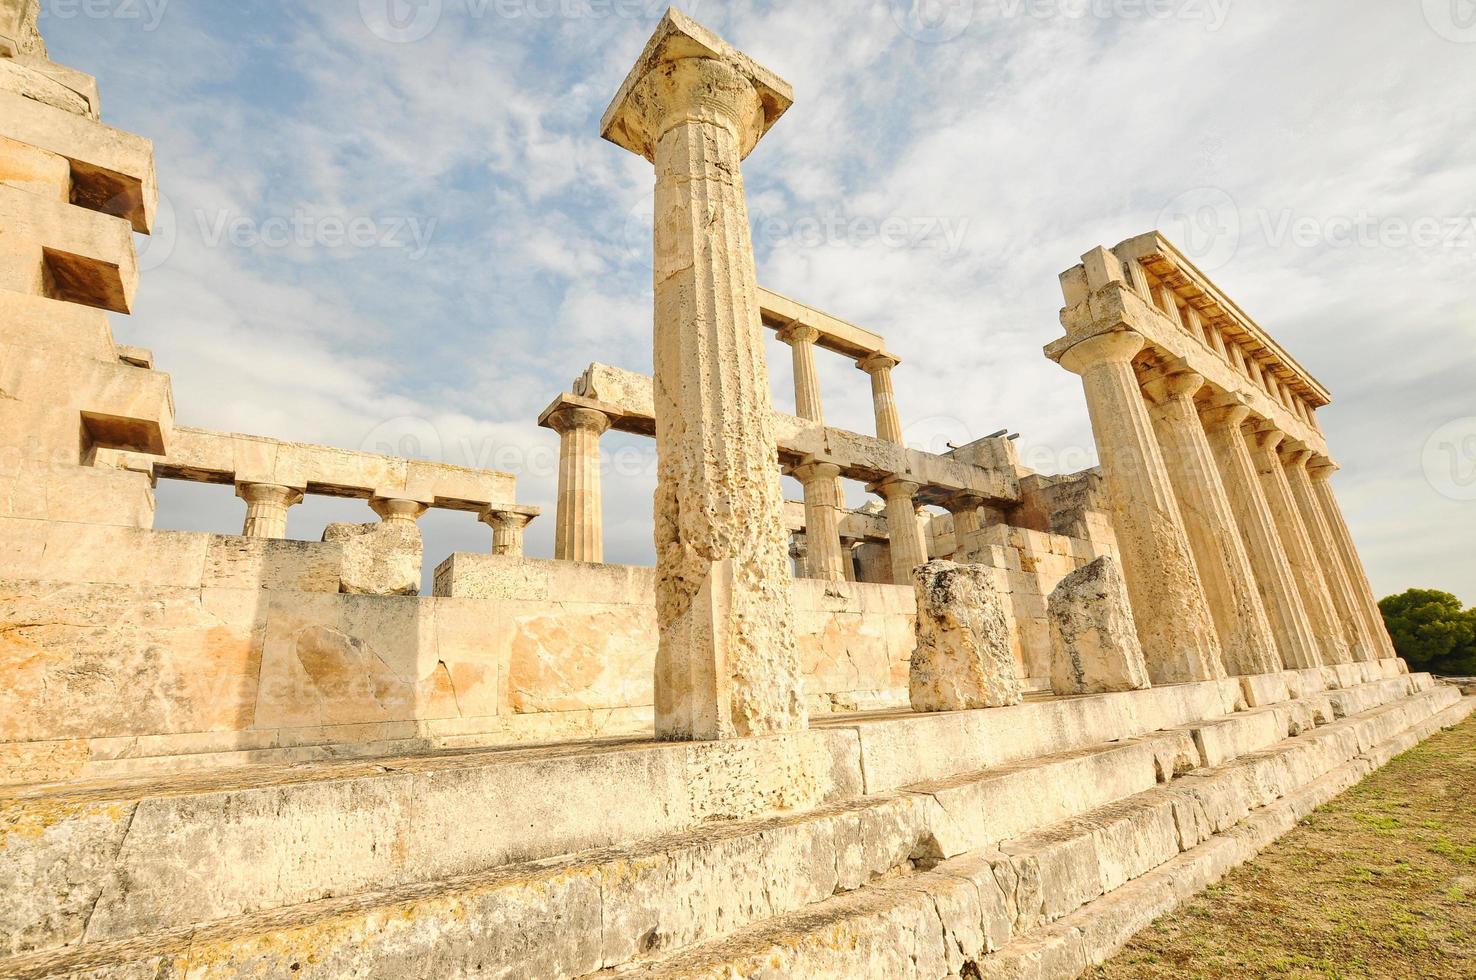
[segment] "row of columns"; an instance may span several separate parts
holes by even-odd
[[[1182,361],[1155,368],[1141,379],[1133,363],[1147,342],[1134,331],[1121,331],[1090,337],[1067,350],[1060,363],[1082,377],[1139,632],[1155,683],[1181,682],[1394,656],[1391,644],[1327,478],[1336,467],[1265,422],[1250,423],[1250,410],[1232,395],[1216,394]]]
[[[795,393],[796,415],[800,418],[824,425],[824,416],[814,350],[821,335],[817,328],[794,321],[777,332],[777,337],[791,348]],[[891,371],[901,362],[890,354],[875,352],[857,361],[858,368],[870,376],[871,381],[877,438],[901,445],[903,436]]]
[[[281,485],[238,481],[236,488],[237,495],[247,505],[242,537],[281,540],[287,538],[288,509],[304,501],[304,491]],[[479,516],[479,521],[492,529],[494,554],[515,557],[524,556],[524,531],[539,513],[535,508],[512,506],[485,509]],[[370,509],[386,524],[400,523],[415,524],[429,509],[429,505],[420,501],[402,498],[374,497],[369,500]]]

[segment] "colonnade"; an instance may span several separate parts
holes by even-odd
[[[1282,431],[1273,420],[1256,416],[1240,394],[1208,381],[1181,358],[1155,348],[1144,333],[1123,322],[1064,346],[1059,363],[1082,378],[1138,629],[1155,683],[1182,682],[1393,657],[1394,651],[1328,478],[1336,468],[1328,458]],[[1105,288],[1114,267],[1109,254],[1084,263],[1091,290]],[[1175,321],[1184,326],[1174,299],[1145,293],[1160,311],[1173,307]],[[1246,379],[1269,391],[1264,370],[1256,383],[1248,358],[1240,357]]]

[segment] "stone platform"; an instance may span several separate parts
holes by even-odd
[[[722,743],[664,744],[633,740],[222,770],[12,788],[0,802],[0,878],[18,884],[0,917],[0,977],[436,976],[577,977],[608,970],[622,976],[1072,977],[1108,955],[1139,928],[1293,826],[1298,818],[1410,745],[1476,710],[1476,700],[1386,661],[1265,678],[1224,680],[948,714],[872,713],[828,718],[810,732]]]

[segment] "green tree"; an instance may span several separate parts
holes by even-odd
[[[1412,589],[1401,594],[1384,598],[1379,605],[1397,651],[1413,669],[1455,676],[1476,675],[1476,609],[1464,609],[1458,597],[1445,592],[1423,589]]]

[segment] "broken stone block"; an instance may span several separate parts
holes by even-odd
[[[933,561],[918,567],[913,575],[917,596],[917,646],[912,656],[909,683],[911,705],[915,711],[932,712],[996,707],[1020,703],[1023,691],[1011,649],[1009,621],[1002,597],[994,588],[992,570],[982,566],[962,565],[946,561]]]
[[[1052,688],[1061,696],[1147,689],[1151,686],[1144,654],[1135,628],[1126,585],[1118,564],[1111,556],[1101,557],[1063,579],[1048,599],[1048,614],[1052,643]]]
[[[420,591],[423,548],[421,533],[413,522],[392,522],[361,524],[330,524],[325,530],[322,541],[340,543],[344,549],[340,591],[345,594],[368,595],[418,595]]]

